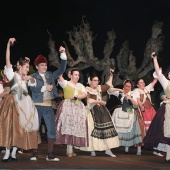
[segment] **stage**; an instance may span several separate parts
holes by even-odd
[[[47,143],[43,143],[39,145],[39,156],[37,161],[31,161],[29,160],[31,153],[31,151],[24,151],[24,153],[23,154],[17,153],[17,157],[18,161],[17,162],[13,162],[11,161],[6,163],[2,162],[0,162],[0,169],[170,169],[170,164],[165,163],[165,156],[161,157],[153,155],[152,151],[142,148],[142,155],[137,157],[136,152],[136,148],[132,147],[131,146],[130,151],[129,155],[124,153],[124,149],[123,147],[112,149],[113,153],[118,157],[114,158],[110,157],[106,155],[105,155],[104,151],[98,152],[96,152],[97,156],[95,157],[90,156],[90,152],[85,152],[75,149],[74,150],[77,155],[76,157],[72,157],[70,158],[66,156],[66,146],[64,145],[55,145],[54,147],[54,151],[55,155],[61,160],[58,162],[52,162],[46,161]],[[0,158],[2,159],[4,154],[5,153],[0,153]]]

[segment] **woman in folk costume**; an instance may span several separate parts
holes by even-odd
[[[154,87],[157,82],[157,78],[154,78],[152,82],[149,85],[145,86],[145,83],[143,79],[139,78],[136,82],[137,88],[134,89],[134,93],[137,99],[138,105],[139,105],[137,110],[136,108],[137,115],[138,113],[138,118],[142,134],[142,139],[144,138],[154,117],[156,113],[155,109],[154,108],[151,99],[150,91],[154,91]],[[143,146],[143,143],[142,144]]]
[[[7,44],[6,55],[6,65],[4,71],[7,77],[10,82],[10,93],[2,100],[0,112],[0,146],[6,147],[6,151],[5,155],[2,160],[2,162],[8,162],[9,160],[16,161],[16,154],[17,148],[21,148],[25,150],[34,149],[38,147],[38,138],[37,133],[39,125],[38,120],[38,114],[33,102],[31,98],[28,94],[27,83],[29,81],[33,81],[32,76],[27,76],[29,69],[29,62],[23,58],[19,60],[20,65],[20,69],[18,73],[13,71],[12,66],[10,62],[10,47],[15,43],[15,38],[10,38]],[[13,151],[10,153],[10,149]]]
[[[7,94],[9,94],[10,90],[10,83],[5,74],[4,75],[4,70],[1,71],[2,80],[0,82],[0,104],[2,100]],[[0,105],[1,107],[1,103]]]
[[[113,73],[111,72],[115,71],[111,69],[110,77],[106,84],[104,85],[99,85],[99,80],[98,76],[94,75],[89,78],[88,81],[90,87],[86,87],[87,95],[87,106],[89,111],[88,114],[88,127],[89,143],[89,147],[80,148],[80,150],[87,151],[91,151],[91,156],[96,156],[95,150],[96,151],[105,151],[105,154],[110,156],[113,157],[117,157],[112,153],[111,149],[114,148],[119,147],[119,142],[118,135],[114,126],[112,119],[108,110],[105,105],[106,105],[106,101],[102,101],[102,94],[108,90],[112,85]]]
[[[146,146],[159,147],[160,142],[162,144],[166,144],[166,162],[169,163],[170,163],[170,123],[170,99],[169,101],[170,95],[170,81],[163,75],[158,63],[156,54],[154,51],[151,55],[151,56],[153,59],[154,66],[158,80],[160,83],[164,91],[165,97],[168,99],[164,100],[163,100],[162,104],[158,110],[151,124],[147,134],[145,138],[144,139],[144,143]]]
[[[113,121],[114,121],[119,138],[120,146],[124,146],[125,148],[125,153],[128,154],[129,152],[129,147],[132,146],[138,146],[137,149],[137,155],[141,155],[141,146],[139,145],[142,141],[142,137],[140,128],[136,111],[135,112],[135,108],[137,108],[138,104],[136,99],[133,93],[133,91],[131,91],[132,87],[132,81],[130,80],[125,80],[123,84],[123,92],[120,99],[121,100],[122,106],[118,108],[115,109],[112,115]],[[109,94],[116,95],[118,98],[119,93],[117,91],[115,92],[112,91],[112,89],[111,87],[108,91]]]
[[[58,108],[55,121],[56,121],[56,144],[66,144],[67,146],[67,150],[66,152],[68,157],[72,157],[77,155],[73,152],[73,146],[80,147],[87,147],[88,145],[87,121],[87,110],[82,101],[80,100],[86,98],[87,94],[87,93],[83,84],[79,83],[78,84],[80,74],[78,70],[74,68],[74,69],[71,70],[70,75],[70,81],[65,80],[61,75],[58,80],[59,85],[63,88],[64,94],[64,101],[62,101]]]
[[[156,146],[158,147],[154,147],[155,140],[156,138],[156,142],[157,142],[157,138],[159,138],[160,137],[158,131],[157,133],[157,129],[159,129],[159,125],[158,125],[157,121],[160,121],[162,118],[164,121],[165,104],[167,100],[168,102],[169,98],[167,95],[166,96],[163,90],[160,95],[160,99],[163,101],[160,103],[160,106],[156,113],[156,114],[153,119],[146,135],[144,139],[144,144],[146,147],[153,148],[153,153],[154,155],[163,157],[164,155],[160,152],[166,152],[166,144],[162,143],[160,143]],[[154,71],[153,75],[156,79],[157,78],[156,71],[155,73]],[[169,76],[166,78],[169,79],[170,77],[170,73]],[[161,73],[162,71],[162,67],[160,71]],[[153,139],[154,137],[155,139]],[[162,132],[161,133],[162,135]]]

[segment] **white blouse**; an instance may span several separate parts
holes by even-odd
[[[151,99],[150,92],[153,91],[154,91],[154,89],[151,83],[148,85],[144,87],[146,88],[142,89],[144,90],[137,88],[133,90],[136,97],[137,98],[141,99],[140,98],[140,94],[144,94],[144,97],[142,103],[145,103],[147,96],[149,99],[151,103]]]
[[[15,74],[16,76],[16,80],[17,78],[18,83],[15,84],[10,88],[13,89],[19,85],[27,92],[28,92],[27,85],[26,86],[27,82],[24,80],[22,80],[21,76],[17,73],[13,71],[12,64],[11,67],[7,68],[5,65],[4,69],[5,67],[4,72],[10,82],[13,78]]]

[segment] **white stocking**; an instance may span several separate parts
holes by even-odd
[[[17,147],[13,147],[11,154],[11,155],[12,158],[16,158],[16,152],[18,148]]]
[[[71,145],[67,145],[67,153],[73,153],[73,146]]]
[[[3,159],[8,159],[10,155],[10,150],[6,148],[6,151],[4,156]]]
[[[141,146],[138,146],[137,149],[137,153],[141,153]]]
[[[129,152],[129,147],[125,147],[125,152]]]
[[[166,155],[166,160],[170,160],[170,145],[166,144],[166,152],[167,150]]]
[[[96,156],[96,155],[95,151],[91,151],[91,156]]]
[[[110,149],[109,149],[105,151],[105,155],[106,154],[112,157],[116,157],[116,155],[114,155]]]

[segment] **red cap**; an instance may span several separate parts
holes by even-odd
[[[38,55],[34,61],[34,64],[35,66],[41,63],[47,63],[47,59],[42,55],[40,55],[42,54]]]

